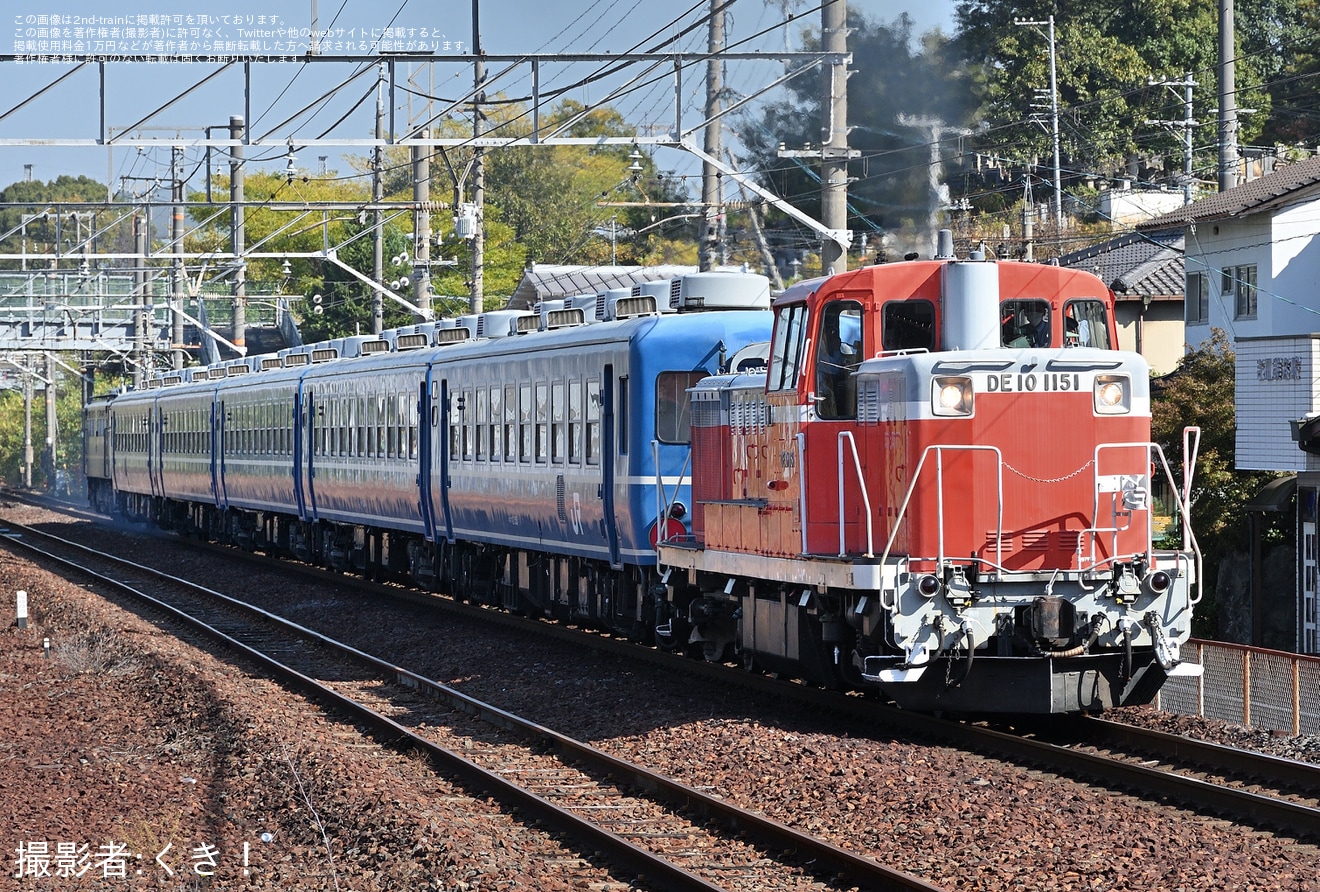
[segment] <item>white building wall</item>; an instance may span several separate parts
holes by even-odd
[[[1271,308],[1272,327],[1268,334],[1299,334],[1320,331],[1320,240],[1316,236],[1320,231],[1320,202],[1310,202],[1285,208],[1275,214],[1271,250],[1271,285],[1267,291],[1262,275],[1260,300],[1262,305],[1268,300]]]
[[[1269,214],[1262,213],[1245,218],[1204,223],[1188,228],[1186,240],[1186,273],[1204,272],[1208,275],[1209,293],[1209,318],[1208,323],[1189,325],[1186,335],[1188,343],[1194,346],[1209,337],[1212,326],[1224,329],[1232,340],[1271,335],[1272,304],[1265,297],[1270,287],[1272,230]],[[1234,293],[1221,291],[1223,269],[1250,264],[1257,265],[1259,295],[1257,316],[1252,319],[1237,319]],[[1320,324],[1314,324],[1305,330],[1320,330]]]
[[[1320,410],[1317,388],[1320,383],[1320,333],[1277,337],[1239,339],[1235,345],[1236,467],[1241,470],[1290,471],[1320,471],[1320,456],[1302,452],[1294,440],[1290,423]]]

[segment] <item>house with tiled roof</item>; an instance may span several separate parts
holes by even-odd
[[[1296,651],[1320,654],[1320,440],[1320,157],[1312,157],[1138,225],[1139,232],[1150,233],[1171,227],[1182,227],[1185,240],[1185,320],[1190,344],[1209,338],[1212,328],[1223,328],[1232,339],[1235,351],[1236,464],[1239,469],[1295,471],[1297,524]],[[1252,602],[1261,603],[1261,592],[1257,591]]]
[[[1142,353],[1156,374],[1164,374],[1173,370],[1184,353],[1183,289],[1184,285],[1183,231],[1178,228],[1148,233],[1129,233],[1059,258],[1060,266],[1093,272],[1115,292],[1117,299],[1115,312],[1120,348]]]

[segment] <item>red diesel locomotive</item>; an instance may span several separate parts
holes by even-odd
[[[1148,702],[1168,676],[1200,671],[1178,658],[1198,599],[1199,553],[1189,531],[1176,548],[1156,547],[1152,485],[1163,481],[1173,510],[1181,513],[1187,500],[1150,433],[1149,367],[1140,355],[1118,350],[1113,295],[1093,274],[1044,265],[954,258],[945,232],[936,259],[874,266],[796,285],[774,300],[775,325],[767,371],[705,378],[692,388],[692,533],[661,541],[656,629],[658,642],[831,686],[877,687],[904,708],[957,712],[1069,713]]]

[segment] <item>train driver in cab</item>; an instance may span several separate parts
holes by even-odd
[[[822,320],[821,340],[816,359],[816,378],[817,414],[823,418],[850,418],[856,415],[856,393],[853,372],[861,360],[859,345],[844,344],[840,330],[841,315],[829,314]]]

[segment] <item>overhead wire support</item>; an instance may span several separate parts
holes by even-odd
[[[1046,20],[1034,20],[1014,19],[1014,25],[1034,27],[1047,26],[1047,37],[1049,53],[1049,82],[1051,113],[1051,132],[1053,147],[1054,214],[1057,231],[1061,233],[1063,228],[1060,147],[1056,55],[1055,28],[1054,16],[1050,15]]]
[[[1181,121],[1165,120],[1145,120],[1146,125],[1163,127],[1172,131],[1181,129],[1184,153],[1182,181],[1184,196],[1184,205],[1189,205],[1194,201],[1195,181],[1193,173],[1193,142],[1194,130],[1200,124],[1193,117],[1193,88],[1199,85],[1190,73],[1185,73],[1181,80],[1162,80],[1148,79],[1148,85],[1168,87],[1176,92],[1175,88],[1180,88],[1184,91],[1182,97],[1184,116]]]

